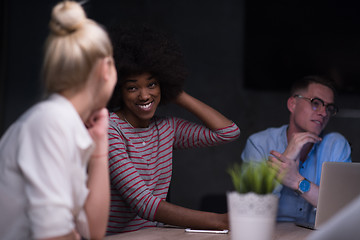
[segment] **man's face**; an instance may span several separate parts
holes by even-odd
[[[334,95],[332,90],[326,86],[316,83],[311,83],[307,90],[299,91],[297,94],[301,95],[304,98],[296,97],[291,97],[288,102],[288,108],[291,113],[290,118],[290,125],[292,125],[297,132],[310,132],[319,135],[323,130],[326,126],[330,118],[330,116],[327,112],[325,107],[321,105],[318,110],[314,110],[309,99],[318,98],[324,101],[325,105],[332,103],[334,103]]]

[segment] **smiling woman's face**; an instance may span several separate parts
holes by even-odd
[[[122,113],[128,122],[129,121],[133,127],[139,128],[140,127],[148,127],[150,120],[154,115],[157,108],[160,102],[161,96],[161,92],[159,82],[149,73],[144,73],[137,75],[131,76],[125,79],[125,83],[122,87],[123,106]]]

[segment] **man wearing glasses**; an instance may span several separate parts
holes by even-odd
[[[299,81],[295,82],[292,87],[290,96],[287,102],[287,107],[290,112],[289,124],[283,126],[279,128],[270,128],[254,134],[250,136],[242,153],[241,157],[244,162],[255,161],[269,160],[270,165],[274,167],[278,172],[278,176],[281,176],[282,188],[277,192],[280,194],[277,221],[306,222],[315,222],[315,212],[317,204],[322,163],[326,161],[341,162],[351,162],[351,150],[348,141],[340,134],[335,132],[324,134],[323,131],[331,117],[335,115],[338,111],[338,107],[334,104],[335,90],[331,82],[324,78],[317,76],[307,76]]]

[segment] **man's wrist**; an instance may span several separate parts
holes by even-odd
[[[302,175],[298,174],[297,175],[294,179],[292,184],[292,188],[295,192],[299,187],[299,183],[304,179],[305,179]]]
[[[309,191],[311,186],[311,182],[307,179],[303,177],[298,183],[298,186],[296,190],[295,191],[300,194],[303,194]]]

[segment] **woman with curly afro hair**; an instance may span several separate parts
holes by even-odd
[[[162,33],[155,31],[148,27],[141,27],[133,28],[117,28],[110,31],[114,47],[114,55],[118,76],[118,82],[109,106],[112,111],[109,116],[109,165],[111,185],[111,207],[107,231],[108,235],[124,232],[133,231],[148,227],[153,227],[162,223],[186,227],[206,229],[228,229],[228,219],[227,214],[220,214],[189,209],[169,203],[166,199],[172,175],[172,155],[173,149],[181,149],[212,146],[235,140],[239,137],[240,131],[237,125],[209,106],[183,91],[183,86],[186,74],[182,53],[177,45]],[[155,115],[158,106],[167,102],[172,102],[194,114],[203,124],[193,123],[177,117],[160,117]]]

